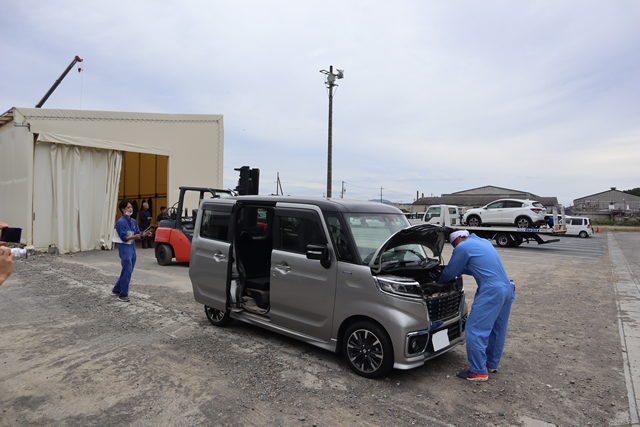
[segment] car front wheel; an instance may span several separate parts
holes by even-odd
[[[345,358],[350,368],[359,375],[369,378],[378,378],[385,375],[392,369],[394,361],[393,350],[390,338],[384,329],[378,325],[370,321],[361,321],[353,324],[346,330],[343,338],[341,348]]]
[[[204,305],[205,311],[208,320],[215,326],[223,327],[227,325],[232,322],[232,319],[227,311],[223,311]]]
[[[477,216],[470,216],[467,220],[467,225],[472,227],[476,227],[480,226],[481,222],[480,218]]]

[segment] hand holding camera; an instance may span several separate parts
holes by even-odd
[[[13,259],[15,255],[11,249],[4,246],[0,246],[0,285],[9,277],[13,270],[14,264]]]

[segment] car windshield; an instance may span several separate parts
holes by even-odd
[[[345,218],[349,228],[354,238],[360,256],[364,264],[368,264],[376,250],[391,236],[402,229],[409,227],[410,225],[405,216],[401,214],[345,214]],[[423,261],[427,256],[421,245],[411,244],[388,249],[382,256],[382,262],[410,262]]]

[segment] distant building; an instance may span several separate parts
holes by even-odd
[[[592,219],[611,219],[615,217],[631,217],[640,215],[640,196],[638,196],[617,190],[615,186],[609,190],[573,200],[573,211],[578,215],[586,216]]]
[[[543,204],[549,211],[554,207],[558,207],[558,202],[557,197],[541,197],[532,193],[493,186],[485,186],[443,195],[436,197],[426,197],[418,198],[413,204],[411,208],[411,212],[424,212],[429,206],[443,204],[454,205],[462,207],[471,208],[481,207],[495,200],[506,198],[535,200]]]

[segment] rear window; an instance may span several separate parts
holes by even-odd
[[[229,224],[231,212],[222,212],[207,209],[203,211],[202,222],[200,228],[200,237],[217,240],[228,241]]]
[[[533,201],[532,206],[540,208],[544,208],[544,206],[539,202],[534,202]]]

